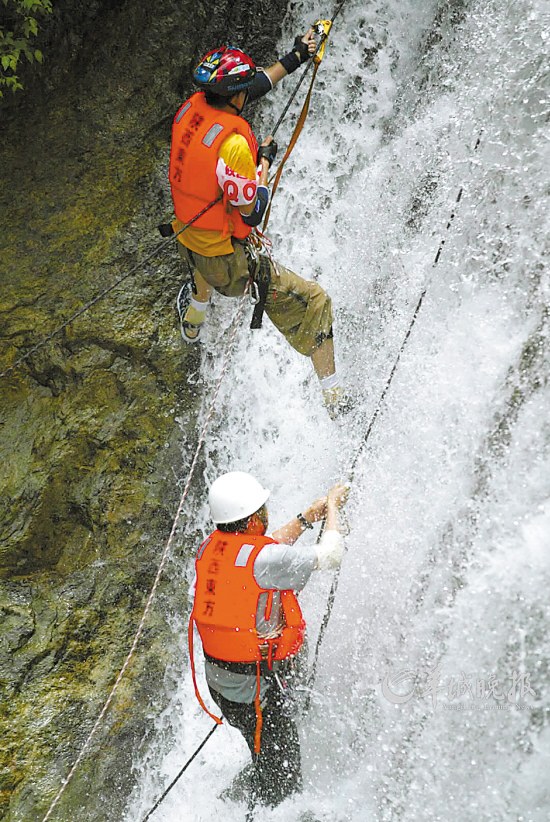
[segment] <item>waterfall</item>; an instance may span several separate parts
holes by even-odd
[[[369,4],[348,0],[334,28],[314,94],[311,114],[276,195],[270,229],[276,259],[307,278],[317,278],[333,297],[338,370],[358,401],[358,411],[338,425],[328,420],[310,363],[293,352],[266,319],[263,331],[240,330],[230,376],[220,394],[216,422],[207,440],[203,487],[225,470],[249,470],[271,489],[271,527],[282,524],[342,476],[359,448],[424,286],[428,291],[368,444],[360,453],[348,507],[349,533],[338,593],[321,654],[310,715],[301,725],[305,788],[303,794],[262,815],[266,820],[295,820],[306,809],[325,822],[380,820],[547,820],[550,814],[549,640],[550,534],[550,415],[546,188],[550,161],[542,130],[547,113],[548,15],[541,0],[374,0]],[[154,820],[243,820],[243,807],[217,798],[249,756],[239,732],[224,724],[163,803]],[[141,818],[212,725],[195,703],[190,677],[185,675],[160,721],[158,740],[139,764],[141,788],[128,811],[128,820]],[[198,381],[208,402],[235,303],[217,296],[206,331]],[[324,609],[332,575],[324,571],[314,576],[301,596],[313,645]],[[280,49],[328,9],[300,0],[291,4]],[[296,78],[288,78],[262,105],[263,137],[280,112]],[[189,527],[207,533],[210,527],[204,502],[191,513]],[[464,190],[450,229],[445,228],[461,186]],[[438,266],[432,264],[442,237],[446,242]],[[279,135],[281,144],[291,135],[288,121]]]

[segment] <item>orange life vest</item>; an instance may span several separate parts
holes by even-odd
[[[270,668],[274,660],[283,660],[297,653],[304,641],[305,625],[296,595],[290,590],[280,592],[284,624],[278,636],[267,639],[259,637],[256,627],[256,617],[260,595],[267,594],[265,618],[270,616],[274,591],[260,588],[254,577],[253,568],[256,557],[265,546],[277,542],[271,538],[259,535],[227,533],[217,530],[200,546],[196,560],[196,583],[194,604],[189,622],[188,635],[191,670],[195,692],[201,707],[216,723],[221,724],[222,719],[209,711],[200,694],[196,679],[193,646],[193,624],[197,625],[205,653],[215,658],[228,662],[256,663],[256,692],[254,702],[257,720],[254,741],[254,751],[259,754],[261,749],[262,710],[260,702],[260,665],[265,660]]]
[[[190,221],[206,206],[221,194],[216,175],[216,169],[220,146],[231,133],[238,133],[246,139],[254,159],[257,155],[258,143],[249,125],[242,117],[216,109],[207,103],[203,92],[196,92],[180,107],[173,120],[169,173],[169,179],[176,217],[184,224]],[[215,230],[244,240],[252,230],[243,220],[238,209],[232,207],[225,190],[223,198],[192,224],[196,229]]]
[[[259,638],[256,628],[256,614],[261,594],[266,594],[265,619],[270,616],[274,591],[261,588],[255,580],[253,568],[256,557],[266,545],[276,543],[274,539],[264,536],[216,531],[200,547],[196,561],[196,588],[192,618],[197,625],[205,653],[222,661],[249,663],[267,659],[269,664],[274,660],[282,660],[294,655],[298,652],[303,642],[305,625],[296,595],[290,590],[280,592],[284,624],[279,635],[269,639]]]

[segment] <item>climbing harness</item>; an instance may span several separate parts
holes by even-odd
[[[258,329],[262,327],[263,316],[272,278],[272,270],[278,277],[278,268],[272,254],[272,242],[256,227],[245,242],[245,251],[248,261],[250,291],[252,304],[254,309],[249,329]]]
[[[347,474],[349,484],[353,482],[355,471],[359,457],[367,444],[396,371],[403,352],[408,341],[419,313],[430,282],[430,277],[423,289],[417,303],[407,330],[393,365],[361,443],[354,456]],[[312,665],[308,679],[308,694],[304,706],[304,715],[308,712],[310,706],[312,689],[315,679],[320,650],[323,638],[330,619],[339,583],[340,567],[335,573],[329,594],[327,604],[317,640]],[[448,220],[432,265],[432,270],[437,266],[446,240],[446,234],[449,230],[455,217],[455,210],[461,200],[463,192],[462,185],[458,192],[453,209]],[[474,153],[480,145],[483,130],[480,130],[473,149]]]

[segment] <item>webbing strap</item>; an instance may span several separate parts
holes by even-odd
[[[273,198],[277,189],[285,164],[292,152],[297,142],[302,130],[308,114],[312,92],[320,62],[315,64],[308,92],[305,99],[303,107],[297,122],[289,144],[275,175],[272,188],[271,199],[264,220],[262,230],[265,232],[269,220]]]
[[[198,686],[194,661],[194,648],[193,637],[194,619],[191,614],[189,621],[188,628],[188,635],[189,655],[192,678],[194,688],[196,697],[201,707],[205,712],[210,717],[219,725],[223,724],[222,718],[215,715],[209,711],[200,693]]]
[[[261,687],[260,664],[258,661],[256,664],[256,691],[254,703],[256,716],[256,725],[254,739],[254,753],[259,755],[261,747],[261,735],[263,723],[263,714],[261,704]]]
[[[254,308],[250,326],[251,329],[258,329],[262,327],[262,321],[271,281],[271,267],[268,257],[260,255],[259,262],[256,273],[250,278],[256,283],[258,290],[258,295],[259,299]]]
[[[273,603],[273,590],[269,590],[267,595],[266,604],[264,611],[264,617],[267,622],[270,619],[272,611]]]

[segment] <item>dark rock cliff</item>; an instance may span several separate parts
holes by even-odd
[[[0,819],[33,820],[42,818],[93,724],[128,651],[169,532],[195,436],[200,386],[189,389],[186,378],[198,353],[182,346],[174,315],[174,300],[183,274],[171,245],[0,382],[0,684],[1,690]],[[259,61],[270,62],[286,3],[202,2],[59,2],[40,34],[46,61],[39,73],[23,76],[26,90],[0,107],[2,146],[0,173],[0,372],[91,299],[147,256],[160,241],[154,226],[172,214],[165,177],[171,118],[181,99],[190,91],[189,67],[204,49],[228,40],[241,44]],[[194,534],[182,534],[175,559],[168,567],[141,644],[97,738],[52,817],[58,820],[119,820],[132,785],[131,758],[163,704],[166,665],[182,650],[165,617],[186,610],[185,596],[175,580],[175,563],[194,545]]]

